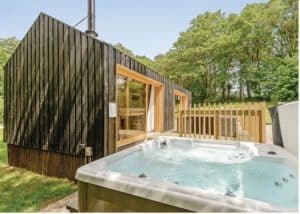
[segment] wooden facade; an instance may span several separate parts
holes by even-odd
[[[71,161],[74,157],[78,164],[56,158],[48,159],[41,158],[39,163],[47,168],[54,167],[56,163],[51,162],[59,161],[61,165],[66,164],[63,168],[77,167],[83,163],[84,154],[83,145],[93,148],[93,160],[115,152],[116,134],[116,118],[109,118],[109,102],[116,102],[116,66],[120,65],[163,84],[164,88],[164,106],[162,131],[172,130],[174,126],[174,90],[179,91],[191,97],[190,92],[157,73],[108,44],[90,36],[45,14],[41,13],[14,52],[4,68],[5,74],[4,137],[8,145],[9,163],[14,166],[18,166],[38,171],[31,168],[32,162],[40,159],[36,155],[40,152],[31,152],[27,150],[35,150],[53,157],[57,154],[69,156]],[[56,174],[50,173],[45,169],[40,172],[61,177],[66,177],[63,171]],[[27,152],[31,157],[19,159]]]

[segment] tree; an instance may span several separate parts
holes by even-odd
[[[124,46],[120,43],[117,43],[114,47],[131,57],[135,59],[141,63],[147,66],[151,69],[156,70],[157,68],[156,63],[155,65],[154,61],[149,58],[148,58],[145,56],[134,55],[134,53],[129,49]]]
[[[294,100],[298,98],[298,93],[297,89],[298,81],[297,75],[298,71],[297,63],[298,59],[297,43],[298,21],[298,0],[270,0],[270,2],[247,4],[240,14],[225,14],[220,11],[204,13],[192,20],[188,29],[182,33],[169,51],[164,55],[155,58],[156,67],[164,74],[192,92],[194,102],[221,101],[236,99],[242,100],[246,99],[282,101]]]
[[[4,39],[0,38],[0,96],[3,96],[4,92],[4,72],[3,67],[6,63],[10,56],[13,52],[17,46],[19,42],[15,37],[11,37],[11,38]]]

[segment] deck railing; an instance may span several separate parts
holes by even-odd
[[[247,141],[265,143],[266,139],[266,135],[265,116],[266,106],[265,102],[248,102],[250,103],[230,104],[198,104],[185,109],[177,109],[175,117],[177,130],[181,137],[217,139],[239,141]]]

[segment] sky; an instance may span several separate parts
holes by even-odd
[[[238,13],[245,7],[247,3],[260,2],[266,2],[266,0],[96,0],[96,30],[99,35],[98,38],[112,44],[121,43],[126,47],[133,51],[135,55],[144,55],[153,59],[156,55],[167,52],[178,38],[179,34],[187,29],[191,20],[197,16],[207,11],[212,11],[221,10],[227,13]],[[87,0],[2,0],[0,10],[0,38],[15,36],[19,39],[22,39],[40,12],[44,12],[72,26],[86,16],[87,12]],[[76,27],[82,31],[86,30],[86,21]]]

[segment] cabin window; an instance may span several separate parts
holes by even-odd
[[[137,136],[144,135],[146,131],[146,113],[147,109],[146,107],[147,91],[146,93],[147,86],[146,84],[132,79],[121,75],[117,75],[117,103],[118,109],[117,126],[118,124],[117,133],[117,140],[120,141],[122,140],[136,138]]]
[[[163,101],[164,87],[162,83],[127,68],[118,64],[116,70],[116,99],[117,105],[116,134],[116,148],[133,143],[146,138],[148,133],[155,132],[159,132],[163,131],[163,109],[164,111]]]

